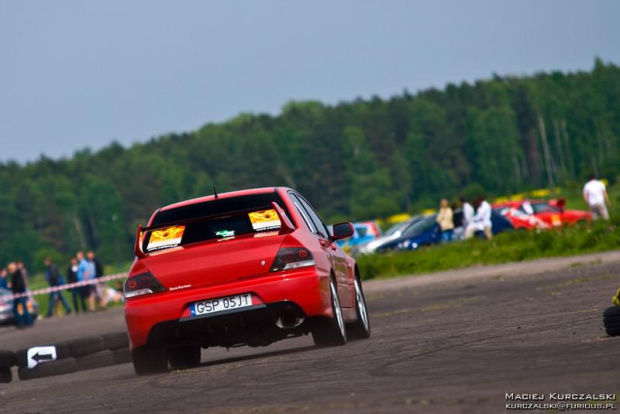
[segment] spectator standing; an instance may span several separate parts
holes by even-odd
[[[76,313],[80,313],[80,311],[85,312],[87,308],[86,307],[85,299],[81,287],[74,287],[70,289],[72,297],[73,307]],[[74,257],[70,259],[70,264],[67,270],[68,283],[75,283],[79,281],[78,276],[78,260]]]
[[[474,209],[472,206],[465,198],[461,197],[460,201],[462,205],[463,213],[462,225],[463,229],[467,229],[468,224],[472,221],[474,214]]]
[[[8,273],[6,269],[7,268],[4,268],[0,270],[0,288],[8,289],[9,283]]]
[[[439,225],[442,232],[442,243],[451,242],[453,238],[454,226],[453,215],[453,211],[448,204],[448,200],[444,198],[440,202],[440,207],[438,215],[437,213],[436,221]]]
[[[60,273],[57,267],[49,257],[46,257],[45,262],[46,270],[45,277],[50,287],[54,287],[61,286],[64,282]],[[65,297],[63,296],[61,291],[54,291],[50,292],[48,308],[46,315],[48,318],[52,316],[54,308],[56,304],[56,300],[59,299],[64,307],[67,315],[71,314],[71,309]]]
[[[85,282],[95,279],[95,274],[94,265],[85,258],[82,251],[79,251],[75,254],[78,261],[78,280]],[[88,298],[89,311],[94,311],[94,297],[92,293],[92,286],[93,285],[89,284],[84,286],[80,289],[82,293],[83,298]]]
[[[476,202],[477,208],[472,220],[467,226],[465,233],[465,239],[471,239],[476,232],[480,231],[484,232],[486,239],[490,240],[493,238],[492,229],[492,223],[491,218],[492,210],[491,206],[483,196]]]
[[[18,328],[28,327],[33,325],[33,320],[30,314],[27,306],[29,298],[26,296],[13,299],[13,310]],[[13,294],[16,295],[23,294],[27,292],[25,281],[21,271],[17,267],[15,263],[10,263],[8,266],[8,271],[11,278],[11,289]]]
[[[21,261],[17,261],[16,265],[22,276],[25,286],[27,292],[29,289],[29,275],[27,270],[22,261],[20,260]]]
[[[584,185],[583,192],[583,198],[589,205],[593,220],[603,219],[608,221],[609,217],[607,206],[612,207],[608,197],[605,184],[601,181],[596,179],[595,175],[590,175],[588,182]]]
[[[105,287],[103,282],[98,282],[94,285],[94,292],[96,300],[98,301],[101,308],[105,309],[107,305],[107,300],[105,292]],[[104,273],[103,267],[100,261],[96,257],[95,253],[92,250],[87,253],[88,260],[94,263],[95,272],[95,276],[97,279],[103,277]]]

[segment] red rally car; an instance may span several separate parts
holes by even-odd
[[[545,229],[567,225],[573,225],[580,222],[591,221],[592,218],[589,212],[577,210],[565,210],[565,199],[554,200],[534,200],[512,201],[502,203],[494,204],[493,209],[505,216],[511,221],[515,229]]]
[[[289,188],[261,188],[203,197],[163,207],[154,212],[147,227],[138,229],[135,247],[136,257],[124,286],[126,321],[136,374],[141,375],[194,366],[200,363],[201,349],[209,347],[265,346],[279,340],[311,333],[315,344],[320,347],[342,345],[350,338],[368,338],[371,330],[359,270],[354,259],[345,254],[335,242],[354,234],[351,223],[335,224],[331,233],[314,209],[299,193]]]

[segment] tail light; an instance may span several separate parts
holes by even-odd
[[[152,274],[147,272],[134,276],[128,278],[125,282],[123,292],[124,290],[124,297],[129,298],[149,294],[165,291],[165,289],[157,279]]]
[[[308,249],[301,247],[297,248],[283,248],[279,249],[278,253],[270,269],[270,272],[274,272],[310,266],[315,266],[316,264],[311,253]]]

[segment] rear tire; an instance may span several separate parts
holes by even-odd
[[[201,359],[201,348],[198,346],[185,346],[183,347],[171,348],[168,352],[168,359],[171,369],[186,369],[196,367],[200,365]]]
[[[370,337],[371,333],[371,328],[369,316],[361,283],[357,274],[354,282],[356,297],[356,302],[355,304],[357,317],[357,321],[347,326],[348,332],[347,330],[348,338],[351,340],[366,339]]]
[[[603,320],[605,328],[606,333],[611,336],[620,336],[620,307],[614,306],[605,310],[603,314]]]
[[[313,329],[312,334],[314,342],[317,347],[330,347],[343,345],[347,342],[346,329],[335,282],[331,278],[330,283],[331,304],[333,316],[334,318],[319,320]]]
[[[165,348],[161,346],[141,346],[132,350],[132,359],[135,371],[138,376],[149,375],[164,373],[169,371],[167,354]]]

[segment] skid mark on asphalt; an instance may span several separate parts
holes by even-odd
[[[603,263],[602,259],[599,258],[594,260],[585,262],[576,262],[572,263],[567,267],[570,268],[574,268],[586,266],[596,265],[601,264]]]
[[[459,341],[453,344],[441,346],[435,346],[430,349],[400,358],[381,365],[378,367],[368,371],[370,375],[380,377],[407,377],[419,375],[418,371],[414,369],[408,370],[408,372],[395,372],[392,368],[401,369],[404,367],[409,367],[411,363],[418,359],[434,356],[436,354],[457,348],[463,348],[477,343],[491,340],[502,336],[503,334],[498,335],[487,335],[483,337],[468,341]]]
[[[209,409],[204,413],[211,414],[257,414],[300,413],[327,411],[337,412],[352,411],[353,412],[370,407],[367,403],[362,402],[356,403],[338,402],[336,403],[320,404],[316,403],[308,404],[295,404],[269,405],[238,407],[226,409]]]
[[[470,303],[479,301],[482,298],[478,296],[474,296],[472,297],[468,297],[460,298],[444,302],[436,303],[419,308],[408,308],[395,310],[393,311],[380,313],[370,315],[374,318],[381,318],[405,314],[434,311],[447,309],[460,307]]]
[[[612,279],[617,279],[618,275],[606,274],[598,276],[590,277],[583,277],[572,279],[567,280],[556,284],[539,286],[535,288],[536,291],[540,291],[542,290],[563,288],[572,287],[578,285],[586,284],[590,284],[598,282],[605,281]]]

